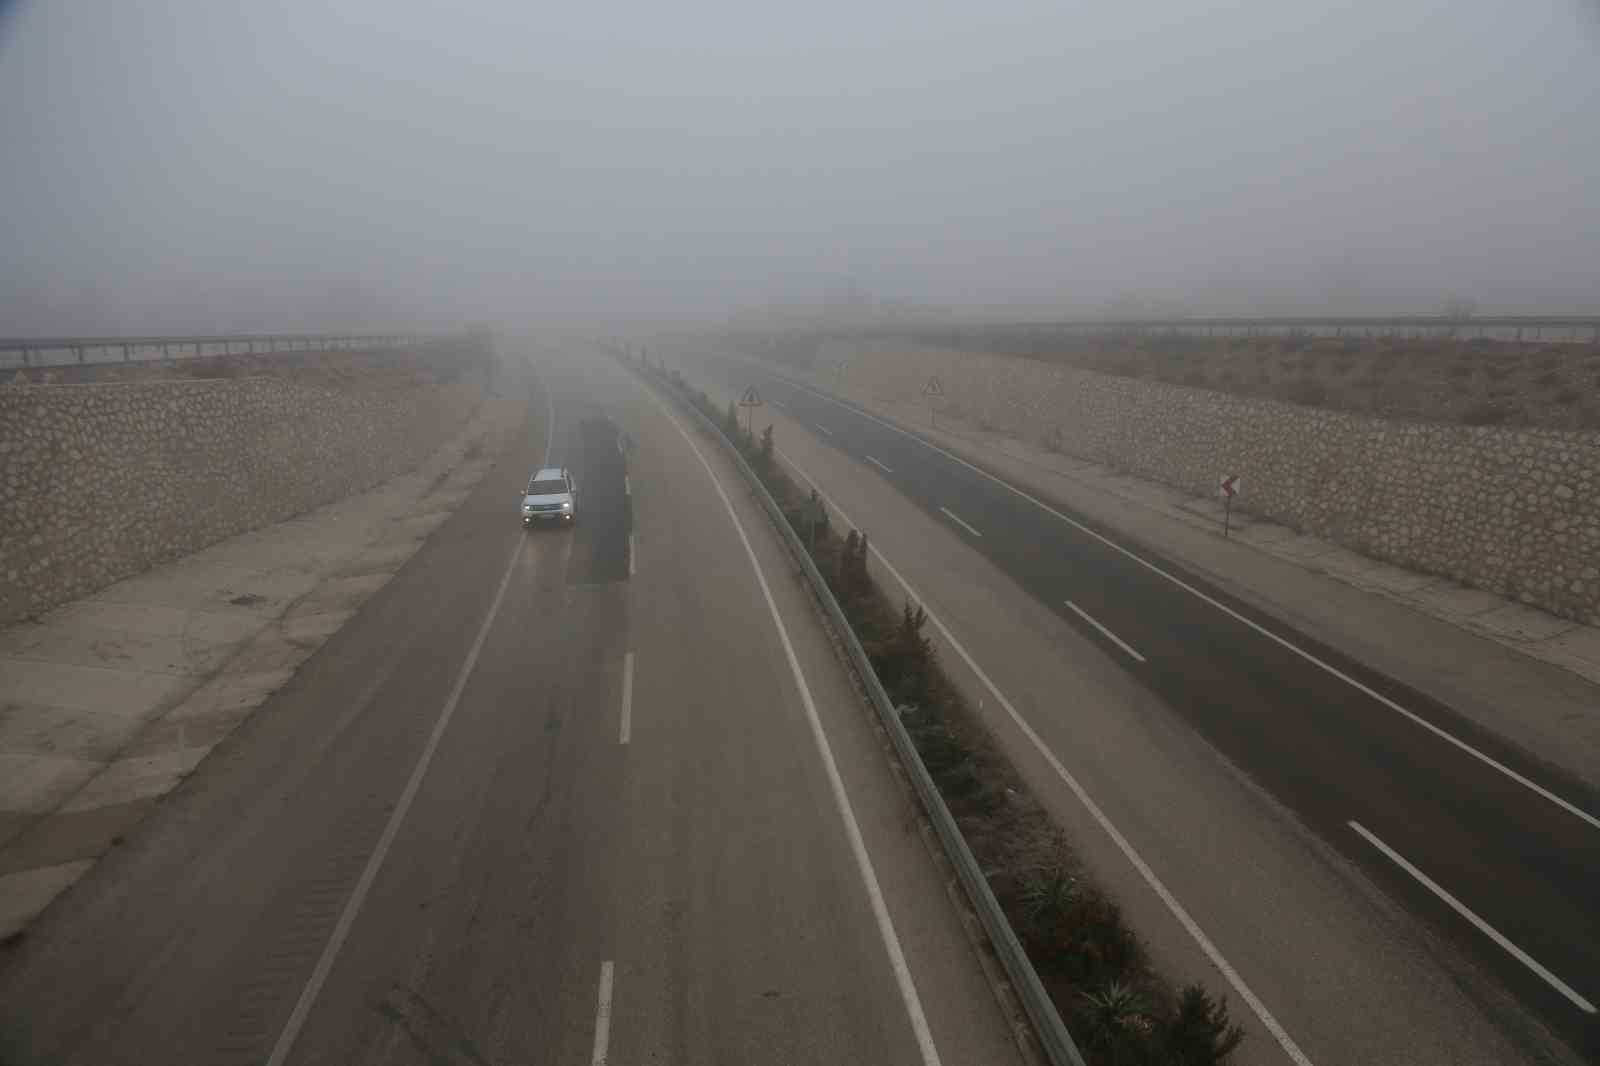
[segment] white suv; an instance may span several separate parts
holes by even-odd
[[[531,526],[537,521],[553,521],[568,524],[574,521],[577,490],[575,480],[566,468],[546,468],[535,471],[521,500],[521,515],[524,526]]]

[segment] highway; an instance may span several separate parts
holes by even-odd
[[[1206,582],[1053,502],[1032,496],[899,427],[754,363],[706,360],[705,365],[730,390],[754,384],[782,421],[780,445],[805,428],[819,447],[848,456],[862,473],[817,479],[825,493],[835,484],[855,487],[853,509],[872,507],[866,481],[902,498],[993,567],[1206,741],[1222,758],[1403,907],[1488,973],[1528,1012],[1590,1060],[1600,1054],[1600,796],[1592,786],[1543,764],[1442,705],[1282,625]],[[1070,707],[1033,708],[1038,730],[1066,738],[1055,750],[1064,760],[1075,758]],[[937,567],[918,580],[936,588],[944,582]],[[872,530],[880,545],[890,543],[880,517]],[[1227,859],[1253,865],[1251,855]]]
[[[645,1064],[1020,1062],[1015,1041],[878,737],[776,538],[716,453],[684,431],[643,385],[606,359],[538,358],[526,428],[472,495],[384,588],[140,826],[0,957],[0,1062],[68,1064]],[[532,468],[570,465],[581,487],[576,528],[523,531],[514,506]]]

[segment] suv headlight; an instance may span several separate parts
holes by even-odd
[[[563,501],[561,505],[561,509],[567,511],[571,510],[573,505],[571,501]]]

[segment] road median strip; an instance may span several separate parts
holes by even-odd
[[[1229,1019],[1225,1005],[1196,984],[1178,993],[1150,967],[1144,947],[1122,921],[1118,906],[1087,881],[1059,832],[939,666],[922,630],[927,614],[908,600],[898,610],[867,573],[868,539],[851,529],[844,537],[830,528],[827,511],[814,491],[808,496],[778,467],[771,427],[758,440],[677,375],[651,370],[647,375],[696,416],[703,429],[727,449],[797,559],[824,607],[1033,1026],[1040,1048],[1051,1063],[1225,1063],[1244,1035]]]

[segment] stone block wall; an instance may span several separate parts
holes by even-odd
[[[835,345],[820,350],[814,376],[856,401],[917,399],[930,375],[941,377],[950,411],[975,423],[1198,494],[1216,493],[1223,474],[1240,473],[1246,481],[1239,503],[1250,512],[1402,566],[1450,577],[1591,625],[1600,625],[1600,434],[1403,422],[1096,373],[1011,357],[885,345]]]
[[[416,466],[463,425],[483,398],[483,380],[472,374],[451,383],[332,387],[269,377],[106,384],[0,386],[0,624],[11,623],[236,534],[278,521],[368,488]]]

